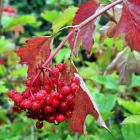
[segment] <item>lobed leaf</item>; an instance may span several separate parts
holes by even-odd
[[[85,124],[85,120],[88,114],[91,114],[97,121],[100,126],[106,128],[107,130],[107,128],[104,121],[103,120],[99,112],[96,104],[88,90],[84,82],[77,72],[73,64],[71,64],[71,75],[69,75],[70,78],[72,74],[73,74],[80,79],[80,89],[77,93],[75,99],[75,105],[72,117],[68,119],[68,123],[70,130],[75,131],[73,132],[86,133],[86,130],[84,124]]]
[[[30,78],[35,75],[38,71],[39,69],[39,65],[40,67],[42,63],[49,57],[51,49],[50,48],[52,39],[53,38],[49,36],[43,37],[43,36],[41,37],[34,37],[28,41],[27,45],[24,46],[18,49],[17,51],[18,57],[19,55],[21,59],[20,63],[23,64],[27,64],[28,66],[28,77]]]
[[[95,24],[93,20],[92,22],[90,22],[81,28],[80,27],[79,31],[73,33],[73,34],[69,39],[70,48],[72,49],[74,54],[76,55],[77,53],[77,49],[80,45],[82,42],[82,47],[89,53],[92,47],[93,43],[93,33],[95,28]],[[71,25],[77,25],[79,24],[89,17],[94,14],[99,6],[99,3],[95,0],[91,0],[93,1],[86,2],[81,5],[76,15],[73,20],[73,24]]]
[[[122,34],[120,33],[125,33],[125,38],[129,44],[131,48],[132,49],[138,51],[140,51],[140,45],[139,47],[140,41],[140,17],[139,19],[140,11],[140,1],[138,0],[127,0],[129,1],[124,1],[123,6],[122,15],[120,20],[116,28],[115,35],[116,36]]]

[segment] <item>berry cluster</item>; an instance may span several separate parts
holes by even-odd
[[[47,121],[51,123],[60,123],[64,121],[66,119],[71,117],[74,108],[75,102],[74,97],[75,99],[75,95],[78,91],[80,82],[78,77],[72,76],[68,83],[68,81],[64,75],[69,74],[64,64],[57,64],[55,67],[47,69],[45,72],[45,75],[42,81],[44,81],[37,84],[32,85],[32,80],[27,79],[26,83],[27,89],[21,94],[20,94],[15,91],[9,91],[8,95],[15,103],[14,109],[18,112],[22,111],[26,111],[26,114],[28,118],[37,119],[36,127],[38,128],[42,128],[43,126],[43,121]]]

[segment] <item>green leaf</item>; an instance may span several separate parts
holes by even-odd
[[[51,11],[45,10],[47,11],[45,11],[42,13],[41,14],[42,17],[46,20],[52,23],[52,22],[58,18],[61,14],[61,12],[55,10]]]
[[[131,88],[135,87],[139,87],[140,85],[140,76],[138,76],[134,74],[132,74],[131,85],[130,86]]]
[[[122,123],[123,125],[126,124],[136,124],[140,125],[140,115],[133,115],[129,116],[126,118],[125,119]]]
[[[134,115],[127,117],[122,123],[122,130],[121,128],[122,132],[123,136],[124,136],[125,140],[134,140],[132,139],[136,140],[134,139],[139,140],[140,140],[140,130],[139,132],[140,128],[140,115]]]
[[[52,28],[54,32],[56,32],[62,27],[69,24],[70,22],[71,24],[72,19],[73,19],[78,8],[77,8],[73,6],[72,6],[68,8],[62,13],[63,14],[59,16],[53,23]]]
[[[104,95],[100,93],[93,93],[92,96],[93,94],[93,98],[95,101],[104,119],[106,119],[111,115],[111,111],[115,105],[115,104],[117,100],[117,96],[115,95],[108,94]]]
[[[35,16],[31,15],[23,15],[25,16],[21,16],[13,19],[11,21],[4,25],[4,29],[7,30],[14,26],[21,24],[28,24],[33,25],[37,25],[37,22]]]
[[[59,63],[60,63],[67,58],[69,58],[70,54],[70,49],[68,48],[62,48],[58,53],[55,58],[56,62]]]
[[[73,139],[69,134],[66,139],[67,140],[73,140]]]
[[[6,74],[7,70],[5,66],[1,65],[0,66],[0,77],[2,77]]]
[[[126,100],[119,98],[118,97],[118,102],[120,106],[121,106],[133,114],[140,114],[140,102],[134,101],[136,102],[132,101]]]

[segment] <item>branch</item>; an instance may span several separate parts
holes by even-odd
[[[101,15],[108,10],[118,4],[122,3],[124,1],[122,0],[118,0],[116,1],[111,3],[106,6],[91,16],[79,24],[74,26],[70,26],[66,27],[67,28],[72,28],[74,29],[70,32],[68,34],[60,44],[54,51],[47,59],[43,65],[40,67],[43,69],[45,69],[49,63],[50,63],[53,58],[65,44],[71,36],[73,33],[78,31],[84,26],[94,20],[99,16]],[[43,70],[40,70],[33,81],[32,84],[33,85],[38,78],[42,71]],[[61,32],[64,28],[65,29],[65,27],[61,29],[60,30]]]
[[[108,10],[113,7],[117,5],[118,4],[122,3],[124,1],[122,0],[116,0],[116,1],[109,4],[100,10],[96,13],[85,20],[78,25],[77,24],[77,28],[80,28],[84,26],[94,20],[99,16],[101,15]]]

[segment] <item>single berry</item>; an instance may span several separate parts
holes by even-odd
[[[32,109],[35,110],[39,109],[40,108],[40,104],[38,102],[34,101],[32,105]]]
[[[62,86],[61,93],[63,96],[68,96],[71,92],[71,88],[68,86],[64,86],[63,88]]]
[[[53,110],[51,106],[47,106],[44,108],[44,112],[47,113],[51,113]]]
[[[37,121],[36,124],[36,128],[41,129],[43,126],[43,122],[41,121]]]
[[[51,104],[53,107],[58,107],[60,103],[59,100],[55,99],[54,98]]]
[[[67,102],[62,102],[60,106],[60,110],[63,112],[67,110],[69,107]]]
[[[16,94],[13,96],[13,100],[17,103],[20,103],[23,99],[21,94]]]
[[[59,77],[59,69],[57,68],[52,68],[50,71],[50,75],[53,77]]]
[[[70,110],[68,111],[67,111],[65,115],[66,115],[67,118],[71,118],[72,116],[72,111]]]
[[[32,81],[31,80],[27,80],[26,82],[26,86],[29,87],[33,86],[32,85]]]
[[[78,77],[73,77],[72,82],[78,85],[80,84],[80,81]]]
[[[57,64],[56,66],[59,70],[61,72],[66,70],[64,69],[66,69],[64,64]]]
[[[51,96],[47,96],[46,99],[47,106],[48,104],[49,106],[52,102],[52,97]]]
[[[66,100],[67,102],[70,106],[74,106],[75,104],[74,96],[71,94],[70,95],[66,97]]]
[[[48,119],[50,123],[54,123],[55,119],[55,117],[54,116],[50,116]]]
[[[15,94],[15,92],[16,91],[12,90],[8,92],[8,96],[9,98],[13,98]]]
[[[76,93],[79,89],[79,87],[76,83],[72,83],[71,86],[71,88],[72,92]]]
[[[56,117],[56,121],[60,123],[64,121],[65,119],[64,115],[62,114],[58,114]]]

